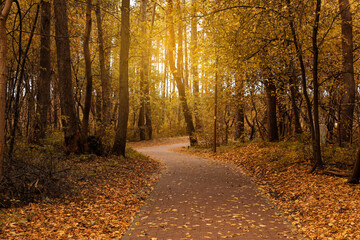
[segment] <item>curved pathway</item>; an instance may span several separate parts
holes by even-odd
[[[191,155],[170,151],[170,149],[187,145],[185,144],[168,145],[149,147],[138,149],[142,153],[165,163],[166,167],[157,185],[125,236],[122,240],[137,239],[157,240],[204,239],[224,239],[228,238],[249,240],[254,239],[294,239],[298,238],[289,225],[268,200],[259,192],[254,184],[242,173],[231,165],[224,164]]]

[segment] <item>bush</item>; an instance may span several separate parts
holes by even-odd
[[[38,200],[44,197],[59,197],[67,188],[65,182],[62,181],[64,175],[69,168],[64,161],[63,148],[62,140],[60,140],[59,135],[55,134],[44,140],[41,145],[35,145],[29,144],[25,141],[19,141],[15,147],[12,159],[7,159],[6,164],[6,169],[3,177],[0,182],[0,207],[6,207],[15,206]]]

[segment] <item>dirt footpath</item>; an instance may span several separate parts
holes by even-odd
[[[249,240],[254,239],[299,239],[285,220],[258,190],[254,184],[248,178],[232,165],[227,165],[195,156],[170,151],[170,149],[185,146],[185,143],[177,144],[147,147],[137,149],[142,153],[165,163],[166,167],[157,185],[148,200],[128,231],[122,240],[137,239],[170,239],[174,240],[187,239],[224,239],[228,238]]]

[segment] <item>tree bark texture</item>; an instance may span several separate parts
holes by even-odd
[[[318,66],[319,50],[317,42],[318,31],[319,27],[320,18],[321,4],[321,0],[316,0],[315,18],[312,38],[313,60],[313,86],[314,96],[313,103],[314,119],[315,141],[313,145],[314,156],[314,160],[313,167],[311,171],[312,172],[318,167],[322,166],[321,148],[320,143],[320,136],[319,113],[319,94],[318,71]]]
[[[92,0],[87,0],[86,11],[86,24],[84,37],[83,48],[85,63],[86,88],[85,103],[83,115],[82,130],[83,143],[84,143],[85,150],[87,150],[87,139],[89,128],[89,119],[91,104],[93,88],[92,83],[92,71],[91,67],[90,44],[90,40],[92,20],[91,14],[92,8]]]
[[[6,62],[7,54],[7,43],[6,22],[7,18],[11,9],[12,4],[13,0],[6,0],[5,4],[1,12],[0,21],[0,181],[3,176],[3,172],[5,157],[5,127],[6,103],[6,89],[8,76],[7,65],[7,60]]]
[[[297,81],[296,70],[293,62],[291,62],[290,67],[289,85],[291,96],[291,103],[292,107],[293,117],[294,128],[295,134],[301,134],[302,132],[302,128],[300,122],[300,118],[299,109],[297,105],[297,101],[299,98],[299,94]]]
[[[234,139],[237,140],[243,139],[245,126],[244,125],[244,98],[245,100],[244,91],[244,82],[241,78],[237,78],[235,84],[235,92],[236,96],[235,105],[235,121],[234,125],[235,129]]]
[[[315,170],[317,166],[316,162],[318,162],[318,156],[321,160],[321,152],[317,150],[321,149],[320,148],[320,144],[317,144],[314,119],[312,114],[313,110],[313,107],[310,100],[308,93],[307,80],[305,64],[303,58],[302,44],[298,40],[294,20],[290,20],[289,23],[292,35],[293,41],[296,51],[300,66],[301,74],[301,81],[302,89],[306,104],[308,116],[309,125],[312,139],[313,157],[313,168],[311,171]],[[316,12],[319,11],[319,14],[316,14],[315,21],[317,23],[314,27],[313,32],[317,37],[318,26],[318,22],[320,17],[320,7],[317,1],[316,6]],[[287,0],[289,14],[292,15],[292,7],[289,0]],[[317,70],[313,70],[313,76],[315,75],[317,76]],[[315,43],[316,47],[316,51],[318,52],[317,45],[317,40]],[[317,67],[317,62],[314,67]],[[318,137],[319,142],[321,137]],[[313,44],[314,47],[314,41]],[[314,54],[315,57],[315,51]]]
[[[138,124],[140,139],[141,140],[145,140],[146,138],[145,120],[146,102],[146,97],[147,91],[146,86],[148,79],[148,68],[147,47],[148,41],[146,41],[147,37],[147,21],[146,14],[147,4],[147,0],[141,0],[140,5],[140,22],[141,30],[143,37],[143,43],[141,47],[142,51],[141,59],[140,78],[140,104]]]
[[[111,118],[111,114],[110,87],[110,81],[109,79],[110,75],[108,70],[106,67],[105,55],[104,44],[103,33],[102,22],[102,18],[100,6],[100,0],[97,0],[95,13],[96,13],[97,26],[98,40],[99,55],[100,71],[101,83],[102,93],[101,91],[102,99],[102,125],[101,134],[104,134],[106,132],[106,128],[109,126]]]
[[[58,74],[59,78],[60,98],[63,130],[65,137],[65,149],[67,153],[76,152],[80,152],[80,140],[79,123],[76,115],[74,98],[73,96],[72,75],[71,68],[70,45],[68,27],[67,0],[54,0],[55,28],[56,37],[55,38],[56,42],[57,56]]]
[[[196,138],[194,125],[192,120],[192,116],[187,103],[185,88],[181,76],[181,72],[176,68],[175,63],[174,57],[175,45],[175,35],[173,19],[173,0],[168,0],[168,14],[167,14],[170,37],[169,51],[168,54],[170,69],[175,79],[178,90],[182,108],[185,120],[187,127],[187,132],[189,136],[191,146],[197,145],[197,138]]]
[[[41,36],[40,55],[40,71],[38,83],[37,100],[39,115],[38,124],[38,132],[34,134],[36,139],[40,139],[44,138],[47,127],[48,118],[50,105],[50,94],[51,72],[51,45],[50,32],[51,10],[51,5],[49,1],[42,0],[41,3],[41,25],[40,32]]]
[[[121,15],[121,40],[120,63],[119,90],[119,103],[118,118],[118,122],[114,144],[112,149],[114,154],[119,155],[125,156],[125,152],[127,132],[127,128],[129,112],[129,97],[128,76],[129,58],[130,36],[130,0],[122,0]]]
[[[352,13],[351,13],[349,0],[339,0],[339,7],[341,18],[341,28],[342,50],[342,66],[343,70],[342,77],[343,89],[341,106],[340,127],[341,130],[340,134],[341,142],[350,142],[352,135],[353,118],[355,99],[355,87],[353,59],[353,41],[352,18]]]
[[[284,139],[285,136],[287,131],[287,124],[286,117],[287,107],[285,101],[285,97],[286,99],[287,92],[285,89],[285,81],[281,79],[278,81],[277,88],[277,97],[278,121],[278,125],[279,139]]]
[[[360,175],[360,149],[358,149],[355,162],[352,173],[349,179],[348,178],[348,182],[353,184],[357,184],[359,183]]]

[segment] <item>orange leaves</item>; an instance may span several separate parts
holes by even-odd
[[[97,158],[91,161],[81,161],[74,164],[75,173],[71,175],[73,188],[72,193],[62,199],[47,201],[48,202],[30,204],[22,208],[14,209],[7,209],[0,213],[0,228],[1,238],[12,239],[89,239],[93,238],[100,239],[120,238],[132,221],[136,213],[152,189],[152,184],[156,181],[151,178],[153,172],[159,168],[159,163],[147,158],[140,159],[108,158]]]
[[[339,178],[320,174],[316,175],[307,173],[309,167],[305,164],[306,154],[294,143],[250,143],[245,146],[216,155],[205,153],[201,154],[226,162],[231,162],[245,170],[252,178],[273,203],[277,205],[280,209],[302,235],[309,239],[360,239],[360,225],[356,223],[360,217],[360,187],[346,184],[346,179]]]

